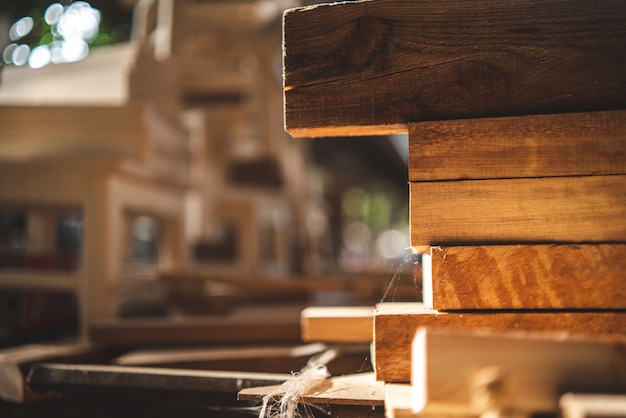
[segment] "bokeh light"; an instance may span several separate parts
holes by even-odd
[[[82,60],[89,54],[89,44],[98,37],[101,20],[101,12],[84,1],[76,1],[66,6],[57,2],[50,4],[43,14],[43,18],[36,20],[29,16],[20,18],[10,27],[9,38],[12,43],[5,48],[2,54],[3,63],[19,66],[27,64],[32,68],[40,68],[51,63],[57,64]],[[39,32],[47,27],[50,31],[41,35],[41,39],[35,43],[22,40],[18,45],[17,41],[32,33]],[[110,41],[111,36],[104,37]],[[102,44],[101,39],[98,44]]]

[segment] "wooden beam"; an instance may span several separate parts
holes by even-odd
[[[548,334],[469,332],[420,328],[413,339],[412,360],[413,412],[426,411],[435,404],[440,411],[450,407],[449,412],[460,410],[473,411],[478,414],[494,411],[514,411],[521,414],[554,413],[558,411],[560,394],[575,390],[588,393],[622,393],[626,384],[626,341],[601,341],[590,339],[565,338],[558,334]]]
[[[484,329],[494,331],[552,332],[563,335],[596,337],[600,339],[605,338],[623,339],[626,332],[626,311],[596,311],[592,312],[548,311],[480,311],[470,312],[466,311],[445,313],[428,309],[421,304],[413,303],[383,303],[376,306],[374,321],[374,344],[375,368],[378,380],[395,383],[410,382],[411,356],[410,351],[411,339],[419,327],[434,327],[461,330],[473,330]]]
[[[372,342],[373,334],[373,307],[309,307],[303,310],[301,314],[302,340],[314,342],[316,341],[329,342],[362,342],[367,343]]]
[[[414,123],[409,125],[409,181],[437,181],[467,179],[484,179],[597,175],[626,174],[626,110],[523,116]]]
[[[365,2],[348,2],[294,9],[284,14],[284,73],[286,130],[294,136],[324,136],[384,134],[406,130],[407,122],[434,120],[597,110],[623,108],[626,104],[626,54],[615,53],[626,50],[626,28],[623,24],[626,4],[609,0],[591,2],[559,0],[542,1],[510,0],[498,2],[451,0],[428,0],[417,3],[412,0],[376,0]]]
[[[482,246],[431,247],[429,259],[423,258],[424,263],[429,262],[431,267],[423,270],[432,272],[423,276],[424,302],[428,307],[439,310],[493,309],[626,309],[626,288],[623,281],[626,276],[626,244],[602,244],[598,245],[506,245]]]
[[[436,182],[415,182],[410,184],[411,242],[413,246],[463,243],[598,242],[626,242],[626,175],[609,176],[567,177]]]

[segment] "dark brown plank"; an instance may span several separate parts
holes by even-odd
[[[542,0],[470,1],[456,0],[377,0],[365,2],[350,2],[295,9],[284,15],[284,74],[286,113],[286,128],[293,136],[317,136],[381,134],[406,130],[406,122],[416,121],[612,109],[626,107],[626,27],[623,23],[626,16],[626,3],[607,0],[594,1]]]
[[[433,182],[411,182],[410,187],[411,244],[415,246],[460,243],[575,243],[626,242],[626,175],[610,176],[567,177]]]
[[[626,244],[604,244],[600,245],[517,245],[434,247],[430,249],[432,274],[423,278],[426,283],[423,289],[430,289],[430,294],[424,296],[424,300],[430,307],[439,310],[494,309],[626,309]]]
[[[92,342],[118,346],[155,345],[217,343],[266,342],[293,342],[300,341],[300,312],[302,308],[292,307],[285,309],[278,307],[266,308],[261,308],[235,311],[228,315],[220,315],[201,317],[117,319],[95,321],[90,324],[88,332]]]
[[[80,364],[73,365],[44,363],[33,366],[28,378],[28,386],[36,390],[61,390],[74,388],[102,390],[106,388],[119,389],[148,389],[152,390],[216,392],[236,393],[244,388],[276,384],[280,384],[289,378],[290,374],[278,374],[238,372],[187,370],[159,368]]]
[[[626,174],[626,111],[620,111],[593,112],[459,120],[416,123],[409,126],[409,175],[410,181],[537,177]]]
[[[602,312],[558,312],[535,311],[513,312],[453,312],[445,313],[427,309],[421,304],[388,303],[377,305],[374,320],[374,334],[375,368],[378,380],[397,383],[409,382],[411,373],[411,341],[418,327],[433,327],[463,330],[473,330],[484,329],[492,331],[553,332],[557,334],[564,334],[597,338],[622,339],[626,338],[626,311]]]

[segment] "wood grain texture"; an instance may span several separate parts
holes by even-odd
[[[449,412],[461,409],[481,413],[492,408],[531,415],[537,413],[556,413],[559,408],[559,398],[562,393],[577,391],[581,393],[622,393],[626,387],[626,341],[599,341],[591,339],[566,338],[541,334],[467,332],[420,328],[415,335],[412,348],[413,369],[412,378],[414,411],[428,411],[429,407],[437,405],[441,411],[448,407]]]
[[[435,327],[462,330],[474,330],[483,329],[495,331],[553,332],[557,334],[603,338],[624,339],[626,334],[626,311],[580,312],[527,311],[519,312],[465,312],[445,313],[427,309],[421,304],[388,303],[377,305],[374,320],[374,334],[375,368],[378,380],[394,383],[410,382],[411,358],[411,341],[418,327]]]
[[[409,180],[414,181],[539,177],[626,174],[626,111],[571,113],[563,114],[492,118],[414,123],[409,125]]]
[[[411,244],[415,246],[428,245],[443,245],[451,243],[500,243],[559,242],[563,243],[584,242],[626,242],[626,175],[610,176],[566,177],[544,178],[452,181],[448,182],[414,182],[410,184],[410,202]]]
[[[439,310],[490,309],[626,309],[626,244],[604,244],[600,245],[519,245],[483,246],[431,247],[432,277],[426,279],[431,279],[431,286],[423,286],[432,289],[432,299],[424,298],[433,302],[431,308]]]
[[[593,2],[557,0],[543,1],[508,0],[501,2],[467,2],[460,0],[428,0],[417,3],[412,0],[378,0],[366,2],[349,2],[294,9],[284,15],[284,71],[286,128],[293,136],[317,136],[383,134],[406,130],[406,123],[418,121],[611,109],[626,105],[626,81],[623,76],[626,65],[626,50],[625,3],[606,0]]]

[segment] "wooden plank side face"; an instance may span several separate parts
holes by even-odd
[[[501,2],[467,2],[460,0],[377,0],[366,2],[350,2],[295,9],[284,15],[284,73],[286,130],[295,136],[313,136],[383,134],[406,129],[405,123],[417,121],[612,109],[626,105],[626,82],[623,75],[626,64],[626,54],[615,53],[626,50],[625,4],[608,0],[593,2],[556,0],[544,1],[509,0]]]
[[[431,248],[432,277],[430,277],[432,293],[432,308],[440,310],[491,309],[626,309],[626,244],[605,244],[601,245],[523,245],[436,247]]]
[[[626,174],[626,111],[616,111],[524,116],[415,123],[409,125],[409,180],[414,181],[567,176],[617,174]]]
[[[373,332],[373,307],[308,307],[302,311],[301,316],[302,340],[312,342],[316,341],[331,342],[360,342],[371,343]]]
[[[476,180],[445,182],[414,182],[410,184],[411,245],[415,246],[460,243],[527,243],[622,242],[626,241],[626,175],[613,176],[565,177],[521,179]]]
[[[625,311],[605,312],[563,312],[557,313],[536,311],[519,313],[483,312],[470,313],[466,312],[443,313],[427,309],[420,304],[387,303],[377,305],[374,320],[374,343],[375,369],[378,380],[394,383],[410,382],[411,358],[411,342],[415,333],[419,327],[435,327],[459,330],[519,331],[530,332],[551,332],[576,336],[623,339],[626,334],[626,315]]]
[[[414,365],[422,363],[423,367],[413,369],[414,401],[423,400],[422,405],[415,405],[417,409],[437,404],[452,410],[462,408],[482,412],[490,408],[495,408],[531,414],[539,412],[557,412],[559,397],[563,392],[578,391],[582,393],[621,393],[626,385],[626,362],[625,341],[598,341],[591,339],[568,339],[561,336],[539,335],[529,335],[525,333],[498,333],[464,332],[434,329],[419,329],[413,343],[413,353]]]

